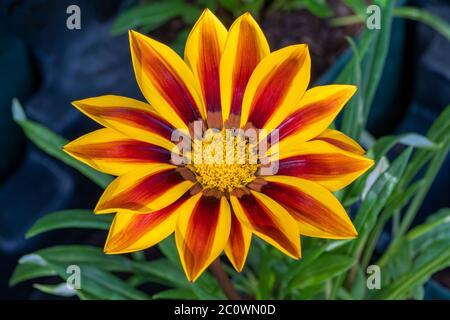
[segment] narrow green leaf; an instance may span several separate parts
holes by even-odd
[[[153,295],[152,298],[155,299],[180,299],[193,300],[197,299],[197,296],[189,289],[181,288],[179,289],[173,289],[165,290]]]
[[[341,255],[327,254],[322,256],[306,268],[293,279],[293,283],[292,287],[298,288],[299,289],[320,284],[325,281],[335,277],[341,274],[351,268],[355,262],[353,258]]]
[[[18,264],[15,268],[13,273],[9,281],[9,286],[14,286],[19,283],[25,281],[32,279],[43,277],[53,276],[57,274],[56,272],[47,266],[41,266],[33,264]]]
[[[395,16],[417,21],[421,23],[425,24],[434,29],[440,33],[450,42],[450,25],[446,21],[439,17],[425,10],[419,8],[407,6],[402,6],[404,7],[399,7],[394,9]]]
[[[59,283],[61,284],[54,285],[38,284],[34,284],[33,287],[44,293],[50,294],[63,297],[71,297],[76,295],[76,290],[70,287],[65,283]]]
[[[91,265],[104,270],[116,272],[133,272],[135,269],[132,261],[123,256],[117,255],[108,255],[104,254],[103,250],[97,247],[85,245],[63,245],[59,246],[55,246],[42,249],[30,254],[26,255],[19,260],[19,263],[24,263],[33,262],[34,264],[38,264],[44,262],[68,266],[72,264],[78,264]]]
[[[354,242],[359,242],[363,240],[370,230],[372,229],[380,211],[382,210],[395,188],[404,171],[412,152],[412,148],[410,147],[404,151],[403,151],[401,155],[397,157],[388,170],[383,173],[376,181],[368,192],[358,211],[354,224],[359,234],[358,239]]]
[[[34,144],[45,152],[77,170],[104,189],[112,181],[112,177],[96,171],[63,152],[62,147],[69,142],[68,141],[50,130],[46,127],[42,125],[27,119],[24,111],[18,100],[14,98],[12,105],[12,111],[13,117],[17,124],[20,125],[26,135]]]
[[[118,35],[125,32],[130,29],[144,28],[146,32],[150,32],[161,26],[170,20],[181,14],[184,7],[181,2],[175,1],[171,1],[150,3],[137,6],[130,9],[120,14],[113,24],[111,30],[111,35]]]
[[[450,265],[450,251],[447,244],[446,246],[440,248],[440,250],[436,252],[431,259],[426,259],[409,272],[400,278],[397,278],[392,284],[385,288],[383,288],[373,297],[376,299],[398,299],[403,298],[416,286],[421,285],[428,280],[431,275],[436,272]]]
[[[67,228],[80,228],[93,229],[108,230],[108,229],[112,222],[112,217],[109,215],[95,215],[92,211],[75,209],[76,210],[64,210],[48,214],[38,220],[26,233],[25,237],[29,238],[48,231]]]

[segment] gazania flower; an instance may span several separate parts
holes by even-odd
[[[184,61],[166,45],[133,31],[129,35],[132,59],[137,82],[148,103],[119,96],[108,95],[72,102],[78,109],[105,127],[83,136],[65,146],[64,150],[74,157],[100,171],[118,176],[105,190],[95,209],[96,214],[116,213],[105,247],[105,253],[123,253],[146,249],[156,244],[174,232],[181,262],[188,279],[193,282],[224,251],[238,272],[243,269],[253,233],[291,257],[298,259],[301,255],[300,235],[315,237],[342,239],[357,237],[357,233],[343,207],[331,193],[348,185],[368,169],[374,162],[364,157],[364,150],[354,141],[342,133],[327,128],[357,89],[350,85],[329,85],[307,89],[310,77],[310,58],[307,45],[293,45],[271,52],[265,36],[250,14],[244,14],[233,23],[228,31],[210,11],[206,9],[193,28],[187,40]],[[211,137],[224,137],[226,129],[265,129],[268,134],[277,129],[278,141],[271,139],[267,153],[258,155],[257,161],[174,163],[173,150],[181,151],[171,135],[177,130],[190,137],[188,145],[207,148],[217,144]],[[200,121],[202,132],[215,128],[213,135],[193,135],[195,121]],[[250,153],[250,143],[243,139],[244,156]],[[276,169],[264,170],[276,161]],[[185,158],[193,158],[195,152],[184,154]],[[238,144],[234,143],[230,147],[236,149]],[[265,136],[260,134],[258,142]]]

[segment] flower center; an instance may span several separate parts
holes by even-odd
[[[194,139],[192,148],[193,152],[192,164],[187,166],[194,174],[197,180],[204,189],[211,189],[223,192],[230,192],[236,189],[242,188],[255,179],[255,174],[259,166],[257,159],[255,144],[250,142],[249,139],[241,135],[235,135],[232,130],[224,130],[220,131],[209,129],[204,135],[202,139]]]

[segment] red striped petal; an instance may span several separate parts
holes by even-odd
[[[160,43],[134,31],[130,31],[130,44],[136,78],[145,97],[162,116],[170,122],[177,128],[183,128],[182,124],[177,120],[181,119],[185,126],[194,121],[201,119],[203,114],[203,105],[199,96],[191,70],[187,66],[173,50],[166,46]]]
[[[310,59],[307,45],[294,45],[273,52],[262,61],[255,69],[248,83],[244,97],[242,111],[241,126],[244,126],[247,122],[251,122],[255,127],[272,129],[276,128],[291,110],[297,105],[304,94],[309,82],[310,76]]]
[[[327,86],[320,86],[307,90],[299,104],[282,122],[279,126],[279,139],[280,141],[288,137],[298,142],[307,141],[315,137],[324,131],[329,126],[346,103],[356,91],[356,87],[347,85],[331,85]]]
[[[237,19],[230,28],[220,64],[221,92],[221,98],[224,120],[228,119],[230,114],[240,116],[245,89],[252,73],[260,61],[269,54],[270,50],[266,39],[264,35],[256,22],[250,14],[246,13]]]
[[[148,169],[140,169],[132,171],[117,178],[107,187],[95,209],[95,213],[106,213],[120,211],[124,211],[136,213],[146,213],[155,211],[161,209],[170,204],[182,196],[194,183],[183,178],[173,166],[167,165],[156,164],[152,165],[148,165]]]
[[[199,82],[202,92],[207,112],[214,113],[218,116],[215,120],[208,116],[208,124],[212,127],[222,126],[222,117],[220,97],[220,80],[219,76],[220,62],[222,51],[227,35],[227,30],[211,11],[205,10],[193,28],[186,42],[185,59]]]
[[[311,234],[304,235],[327,237],[325,238],[354,238],[357,234],[343,207],[335,197],[329,191],[317,184],[301,179],[279,176],[267,177],[267,183],[262,187],[261,191],[279,203],[288,210],[293,217],[302,224],[308,225],[319,230]]]
[[[187,276],[190,281],[195,281],[210,263],[216,259],[225,247],[230,231],[230,211],[228,201],[224,198],[220,198],[203,196],[199,194],[191,202],[193,206],[191,210],[188,203],[185,213],[181,214],[178,220],[176,234],[176,241],[183,267]]]
[[[336,130],[328,129],[312,140],[317,140],[324,141],[337,147],[345,151],[351,152],[356,154],[363,155],[365,154],[365,151],[355,140]]]
[[[254,232],[258,236],[276,247],[291,257],[296,258],[300,258],[300,245],[298,229],[295,222],[286,210],[274,201],[263,194],[253,192],[250,194],[241,196],[240,198],[233,196],[230,199],[234,210],[240,221]]]
[[[310,141],[283,148],[284,143],[280,143],[280,154],[276,174],[280,175],[293,176],[318,182],[331,191],[335,191],[345,187],[365,172],[369,168],[373,165],[373,160],[364,157],[356,154],[344,151],[324,141]]]
[[[144,214],[117,213],[112,224],[105,247],[105,253],[112,254],[123,253],[143,250],[156,244],[171,234],[175,229],[177,214],[177,210],[190,197],[189,193],[185,193],[182,197],[170,205],[162,209],[152,213]]]
[[[227,244],[225,248],[225,252],[235,269],[239,272],[242,270],[246,260],[251,241],[251,231],[240,222],[232,211],[231,218],[231,224],[230,235]]]
[[[171,151],[145,142],[132,139],[109,128],[104,128],[85,135],[71,142],[64,147],[64,151],[79,160],[103,172],[115,175],[120,175],[135,169],[140,166],[151,163],[169,163],[171,159]]]
[[[75,101],[73,103],[79,110],[99,123],[105,126],[116,130],[134,139],[146,141],[161,146],[170,150],[173,148],[173,144],[170,140],[174,129],[170,123],[157,114],[151,106],[142,102],[133,99],[117,96],[109,95]]]

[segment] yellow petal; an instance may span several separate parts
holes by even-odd
[[[99,214],[115,212],[146,213],[157,211],[171,204],[180,197],[193,186],[193,182],[184,179],[178,172],[175,166],[167,164],[149,164],[148,166],[127,173],[116,178],[106,189],[100,199],[94,211]]]
[[[220,93],[220,79],[219,75],[221,54],[227,37],[227,30],[214,14],[206,8],[203,13],[194,26],[187,39],[185,51],[185,61],[190,67],[200,87],[207,113],[208,120],[208,124],[211,126],[217,125],[217,121],[222,127]],[[211,114],[216,112],[219,117],[214,123]]]
[[[237,19],[230,28],[223,52],[220,64],[220,80],[222,109],[223,119],[228,120],[230,113],[239,116],[241,112],[241,107],[245,89],[252,73],[260,61],[271,52],[267,41],[262,31],[257,23],[249,13],[245,13]]]
[[[186,128],[189,123],[205,117],[205,110],[192,72],[182,59],[169,47],[161,43],[134,31],[130,31],[129,34],[131,51],[134,70],[137,81],[144,96],[160,115],[172,124],[175,128],[179,129]]]
[[[356,91],[356,87],[349,85],[329,85],[325,86],[320,86],[307,90],[299,103],[295,106],[278,127],[279,131],[279,141],[284,139],[297,142],[307,141],[316,137],[328,128],[340,111]]]
[[[273,52],[261,61],[254,71],[248,83],[243,100],[241,121],[240,124],[242,128],[247,122],[251,122],[256,128],[265,128],[269,130],[276,128],[299,102],[303,96],[309,83],[311,64],[308,48],[306,45],[293,45]]]
[[[323,141],[311,141],[300,143],[286,139],[279,142],[279,153],[271,156],[271,158],[277,165],[273,166],[275,171],[273,174],[293,176],[317,182],[333,192],[345,187],[360,176],[373,165],[374,161],[365,157],[338,148],[333,145]]]
[[[148,248],[158,243],[174,232],[179,211],[177,211],[190,197],[188,192],[170,205],[160,210],[146,214],[135,214],[124,212],[118,212],[115,216],[106,242],[104,251],[108,254],[119,254],[143,250]]]
[[[300,243],[299,232],[297,224],[288,212],[280,205],[264,194],[252,190],[250,194],[244,195],[240,197],[231,196],[230,201],[234,211],[239,220],[243,224],[259,237],[272,245],[287,255],[295,259],[299,258],[301,254],[300,249]]]
[[[356,154],[363,155],[365,154],[365,150],[354,140],[340,131],[331,129],[327,129],[312,140],[319,140],[327,142],[345,151],[351,152]]]
[[[188,279],[192,282],[196,280],[201,274],[220,254],[226,245],[230,230],[230,208],[227,200],[223,196],[220,200],[215,197],[205,197],[200,193],[186,202],[183,206],[177,222],[176,234],[176,242],[182,265]]]
[[[174,143],[170,141],[172,133],[174,129],[169,123],[158,115],[154,109],[150,105],[137,100],[119,96],[108,95],[75,101],[71,103],[89,117],[106,127],[114,129],[131,138],[154,144],[170,150],[174,148]]]
[[[169,163],[171,159],[171,155],[170,151],[154,145],[141,141],[132,139],[110,128],[104,128],[92,132],[81,137],[71,142],[64,146],[63,150],[73,157],[97,170],[114,175],[120,175],[147,165],[151,163]]]
[[[292,216],[298,223],[300,233],[307,236],[326,238],[343,239],[353,238],[358,235],[351,221],[340,203],[331,192],[318,184],[307,180],[293,177],[283,176],[270,176],[265,178],[268,183],[262,187],[261,192],[265,194],[283,206]]]
[[[230,235],[227,244],[225,248],[225,252],[230,261],[235,269],[239,272],[242,270],[246,260],[251,241],[252,234],[251,230],[244,226],[235,215],[233,211],[231,214],[231,224]]]

